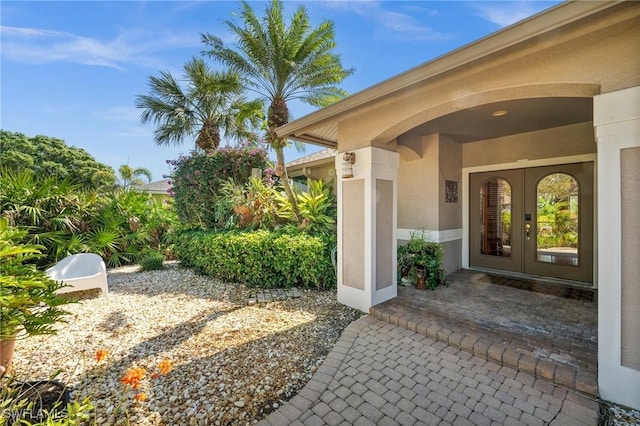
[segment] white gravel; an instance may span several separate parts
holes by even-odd
[[[185,269],[172,265],[160,271],[136,272],[136,266],[110,270],[108,274],[110,295],[103,297],[83,297],[79,303],[66,306],[71,314],[66,324],[60,324],[58,335],[37,337],[18,342],[13,368],[20,380],[40,380],[59,373],[57,379],[71,385],[74,399],[80,400],[89,395],[95,408],[91,424],[174,425],[230,425],[251,424],[270,413],[304,386],[348,324],[360,316],[358,312],[337,303],[334,292],[302,291],[301,298],[248,306],[246,300],[250,292],[243,285],[223,283],[209,277],[196,275]],[[120,381],[126,371],[134,367],[143,367],[148,373],[137,392],[145,392],[147,401],[133,401],[134,391],[125,387]],[[161,360],[170,360],[175,368],[166,375],[152,376]],[[95,360],[97,350],[106,350],[109,354],[100,364]]]

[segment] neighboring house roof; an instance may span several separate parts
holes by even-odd
[[[294,169],[298,169],[302,167],[310,167],[319,164],[324,164],[332,161],[336,154],[337,150],[328,148],[319,151],[299,158],[290,162],[286,163],[286,168],[289,170]]]
[[[619,2],[599,2],[567,1],[451,52],[391,78],[326,107],[276,129],[277,135],[336,149],[338,142],[338,116],[420,83],[426,82],[444,74],[468,65],[477,61],[519,46],[524,46],[529,41],[547,34],[551,34],[576,22],[592,16],[609,8],[618,6]]]
[[[140,192],[145,191],[151,194],[157,194],[168,195],[168,191],[170,190],[172,186],[170,183],[170,179],[163,179],[163,180],[152,182],[148,184],[138,187],[134,188]]]

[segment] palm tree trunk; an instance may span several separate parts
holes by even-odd
[[[294,214],[299,224],[302,220],[297,202],[297,200],[292,188],[288,177],[288,173],[286,169],[282,143],[274,144],[274,146],[276,152],[277,160],[277,165],[280,165],[282,169],[282,173],[281,180],[283,187],[291,204],[293,214]]]
[[[271,103],[268,113],[268,126],[269,130],[268,135],[269,142],[274,149],[277,157],[276,168],[282,169],[281,181],[286,194],[290,202],[293,213],[299,223],[303,222],[302,221],[296,197],[290,184],[287,171],[285,166],[285,162],[283,150],[286,145],[286,140],[278,137],[274,129],[287,123],[289,115],[287,104],[283,98],[275,98]]]

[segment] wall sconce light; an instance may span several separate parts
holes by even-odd
[[[355,162],[355,152],[346,152],[343,154],[342,169],[342,178],[349,178],[353,177],[353,167],[352,167]]]

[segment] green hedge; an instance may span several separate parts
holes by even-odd
[[[241,282],[253,287],[268,288],[289,287],[335,288],[336,279],[330,255],[332,242],[302,233],[294,235],[282,232],[256,231],[249,232],[231,231],[220,232],[208,231],[183,231],[175,234],[173,238],[175,252],[182,265],[191,268],[199,273],[210,275],[229,282]]]

